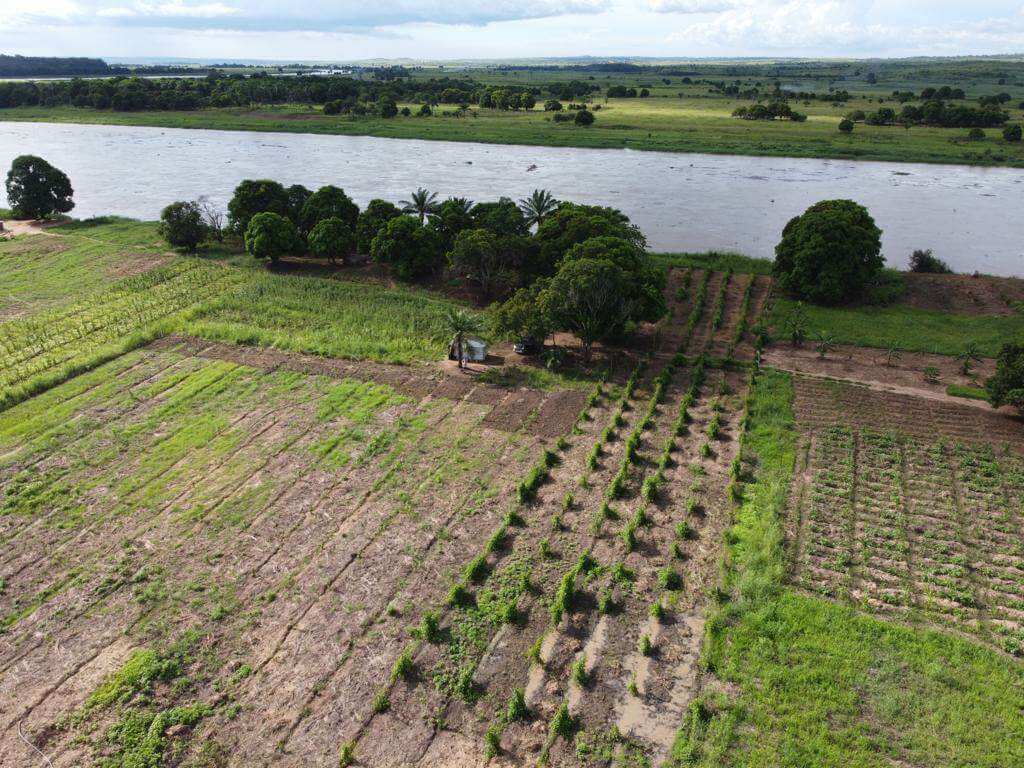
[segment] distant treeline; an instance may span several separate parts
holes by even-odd
[[[104,60],[92,58],[35,57],[0,55],[0,77],[48,77],[99,76],[116,74],[127,70],[111,68]]]
[[[193,79],[145,79],[134,77],[120,77],[107,79],[0,83],[0,107],[37,106],[68,106],[127,111],[160,110],[194,110],[209,107],[244,107],[259,104],[303,103],[320,105],[330,103],[336,113],[348,112],[358,105],[397,102],[471,104],[502,109],[515,109],[533,103],[537,97],[554,97],[569,100],[582,97],[598,89],[595,85],[581,81],[553,83],[544,87],[506,86],[485,86],[473,80],[447,77],[424,80],[401,79],[359,80],[343,76],[314,76],[276,77],[258,73],[250,75],[215,75]]]

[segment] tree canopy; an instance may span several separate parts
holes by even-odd
[[[331,185],[326,185],[311,194],[302,206],[300,228],[305,232],[310,232],[319,222],[331,218],[341,219],[351,230],[356,227],[359,215],[359,208],[341,188]]]
[[[228,204],[228,217],[229,227],[238,234],[244,234],[247,230],[250,222],[254,216],[260,213],[268,212],[292,219],[294,214],[289,194],[281,184],[272,180],[243,180],[236,188],[232,198]]]
[[[384,226],[392,219],[402,215],[400,210],[396,205],[381,199],[373,199],[359,215],[355,230],[357,250],[363,254],[369,254],[371,247],[372,241]]]
[[[627,295],[627,277],[618,266],[609,260],[582,258],[565,263],[539,296],[539,304],[554,328],[571,332],[580,339],[585,359],[589,360],[593,343],[620,333],[629,318]]]
[[[562,202],[555,211],[547,216],[537,229],[536,238],[538,249],[536,261],[527,268],[533,276],[553,275],[561,259],[573,246],[595,237],[609,236],[621,238],[641,249],[646,249],[646,239],[637,227],[631,224],[625,214],[613,208]]]
[[[782,238],[776,249],[776,258],[773,270],[778,285],[786,293],[796,298],[824,305],[835,305],[859,298],[878,275],[884,263],[881,253],[881,231],[865,208],[851,200],[826,200],[813,205],[803,214],[792,219],[785,227]]]
[[[258,213],[252,217],[245,231],[244,239],[247,252],[255,258],[266,259],[274,263],[282,256],[297,250],[301,245],[295,226],[289,218],[277,213],[267,211]]]
[[[319,258],[325,258],[333,263],[339,260],[344,262],[355,248],[355,236],[347,223],[338,217],[330,217],[317,222],[310,232],[307,239],[310,251]]]
[[[73,189],[67,175],[40,157],[29,155],[22,155],[15,158],[6,178],[6,190],[8,202],[17,218],[42,219],[57,213],[67,213],[73,209]]]
[[[435,272],[439,267],[443,254],[437,234],[430,228],[422,225],[418,219],[409,215],[401,215],[388,221],[382,230],[374,238],[371,245],[371,256],[375,262],[390,265],[395,275],[401,280],[411,280]]]
[[[199,244],[206,238],[208,231],[202,212],[195,201],[182,201],[170,204],[163,209],[159,228],[160,233],[171,246],[184,249],[190,252],[195,251]]]
[[[996,360],[996,373],[986,381],[985,387],[990,403],[996,408],[1006,405],[1011,405],[1020,410],[1024,410],[1024,344],[1012,343],[1003,346]]]

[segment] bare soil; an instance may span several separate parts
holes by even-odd
[[[942,275],[905,273],[907,291],[901,302],[920,309],[964,315],[1013,315],[1017,310],[1017,306],[1024,301],[1024,279],[975,275]]]

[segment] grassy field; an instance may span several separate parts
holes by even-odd
[[[892,348],[908,351],[933,353],[953,356],[960,355],[969,342],[974,342],[983,356],[995,357],[1003,344],[1018,341],[1024,333],[1024,314],[1016,314],[1003,316],[954,314],[920,309],[898,302],[890,306],[822,307],[806,304],[804,308],[810,340],[823,335],[831,335],[835,342],[886,350]],[[794,301],[780,297],[775,300],[771,311],[766,319],[777,339],[784,340],[795,305]]]
[[[303,105],[262,106],[251,109],[214,109],[192,112],[117,112],[65,107],[26,107],[0,110],[0,120],[107,124],[231,130],[297,132],[515,144],[800,157],[820,157],[867,160],[1024,166],[1024,144],[1004,142],[998,130],[989,130],[985,141],[964,142],[965,130],[960,129],[858,125],[852,136],[842,134],[836,129],[842,116],[852,110],[878,108],[866,99],[856,99],[839,108],[819,101],[798,108],[810,114],[806,123],[749,121],[732,118],[733,109],[751,102],[709,97],[690,87],[683,98],[656,90],[651,98],[602,100],[596,123],[587,128],[555,123],[539,108],[529,112],[504,112],[486,109],[476,110],[473,117],[458,118],[449,116],[380,118],[323,115],[319,109]]]

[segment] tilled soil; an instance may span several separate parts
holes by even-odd
[[[1024,656],[1024,490],[1024,434],[1018,419],[1001,414],[837,382],[796,376],[796,417],[804,438],[788,518],[788,541],[793,581],[808,590],[852,603],[875,613],[913,623],[925,623],[972,634],[1014,656]]]
[[[165,765],[320,765],[448,766],[532,764],[543,753],[552,765],[576,765],[578,751],[606,749],[659,764],[705,678],[698,664],[708,592],[716,580],[721,538],[730,520],[730,466],[737,453],[746,373],[709,368],[681,427],[676,423],[693,376],[692,362],[672,360],[677,351],[697,356],[741,336],[746,276],[726,288],[720,327],[711,318],[725,275],[711,275],[707,300],[692,331],[686,331],[694,292],[678,291],[683,274],[670,275],[670,315],[652,335],[660,345],[627,396],[608,384],[600,392],[505,389],[429,366],[393,366],[318,358],[175,337],[163,339],[0,414],[0,514],[3,644],[0,654],[0,765],[39,761],[72,767],[100,760],[139,761],[145,748]],[[549,737],[549,721],[563,704],[573,719],[572,740]],[[504,718],[511,692],[519,688],[529,709],[524,721]],[[749,308],[761,306],[770,283],[751,283]],[[574,585],[560,617],[551,613],[566,578]],[[636,456],[625,464],[628,438],[636,433]],[[624,466],[622,488],[612,494],[614,478]],[[540,470],[532,491],[523,484]],[[660,475],[656,492],[643,489]]]

